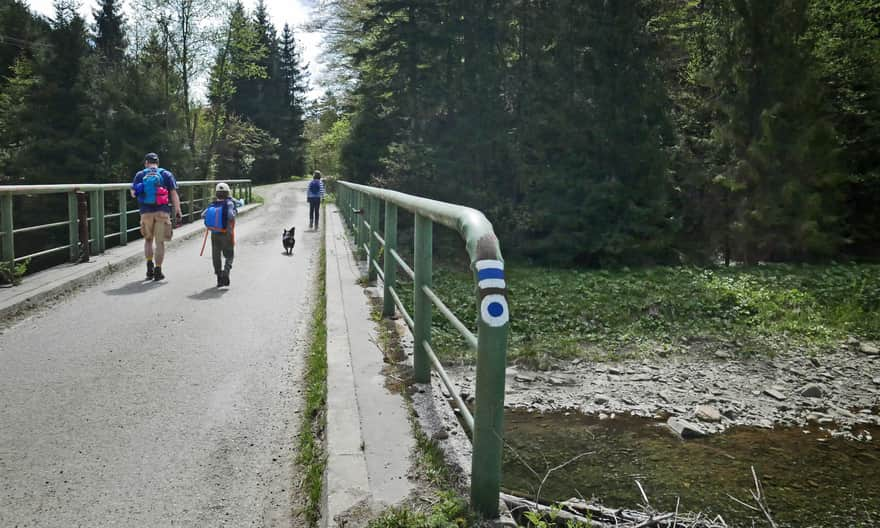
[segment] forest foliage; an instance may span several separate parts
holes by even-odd
[[[880,64],[880,0],[614,0],[326,0],[314,25],[325,31],[335,89],[322,100],[312,132],[311,152],[346,178],[472,206],[485,211],[502,237],[505,254],[542,264],[592,266],[628,264],[805,261],[880,257]]]
[[[306,72],[292,27],[277,32],[262,0],[251,13],[236,1],[219,5],[208,0],[133,0],[135,20],[125,19],[120,0],[101,0],[89,22],[78,14],[74,0],[56,0],[54,17],[35,16],[21,0],[0,0],[0,184],[128,181],[147,150],[160,152],[163,163],[182,179],[251,178],[258,182],[280,181],[318,167],[327,174],[475,207],[486,212],[501,237],[506,255],[538,264],[572,266],[788,262],[880,258],[880,4],[880,0],[451,0],[322,0],[316,3],[310,28],[325,35],[325,95],[312,103],[306,100]]]
[[[0,184],[91,183],[130,181],[147,151],[159,152],[163,164],[182,180],[250,178],[260,183],[285,180],[304,173],[306,152],[304,143],[306,75],[292,28],[287,25],[279,36],[262,0],[251,14],[238,2],[219,4],[205,0],[131,0],[135,19],[127,21],[121,0],[100,0],[89,22],[80,15],[74,0],[56,0],[54,17],[37,16],[21,0],[0,0]]]

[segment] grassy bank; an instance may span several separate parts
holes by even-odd
[[[323,435],[326,428],[327,360],[326,343],[327,339],[326,320],[326,255],[324,241],[322,240],[318,267],[319,285],[316,306],[311,325],[311,342],[308,354],[305,377],[306,393],[299,440],[297,461],[303,473],[302,489],[305,496],[305,509],[304,513],[308,526],[317,526],[320,519],[323,474],[326,464]]]
[[[769,354],[796,346],[810,353],[820,353],[850,336],[862,339],[880,339],[880,265],[847,265],[771,265],[748,268],[716,268],[664,267],[636,270],[598,271],[561,270],[512,265],[507,271],[511,310],[510,359],[542,365],[569,358],[614,359],[685,352],[711,352],[723,349],[736,355]],[[469,273],[440,269],[434,279],[435,288],[446,302],[472,328],[475,311],[473,279]],[[446,360],[470,361],[471,356],[457,335],[441,316],[434,315],[434,340]],[[408,291],[402,298],[412,298]]]

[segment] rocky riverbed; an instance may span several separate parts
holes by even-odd
[[[801,351],[783,352],[768,358],[740,358],[727,351],[697,356],[687,355],[611,363],[595,363],[577,359],[548,371],[534,371],[511,366],[507,370],[506,408],[539,412],[574,411],[607,419],[626,414],[663,420],[685,438],[717,433],[734,426],[762,427],[819,425],[817,439],[822,442],[829,437],[843,437],[861,441],[876,441],[864,426],[880,425],[880,348],[877,343],[863,342],[851,338],[837,349],[822,355],[808,356]],[[454,367],[449,369],[464,398],[473,401],[475,367]]]

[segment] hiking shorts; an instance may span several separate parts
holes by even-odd
[[[157,212],[149,212],[141,214],[140,231],[145,239],[153,239],[161,241],[171,241],[173,233],[170,215],[166,212],[159,211]]]

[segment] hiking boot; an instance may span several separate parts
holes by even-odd
[[[224,286],[223,272],[216,272],[217,280],[217,286],[218,288]]]
[[[224,285],[226,286],[230,286],[230,278],[229,271],[227,270],[223,272],[223,277]]]
[[[311,222],[310,221],[309,228],[310,230],[313,226],[313,223]]]
[[[156,281],[160,281],[164,279],[165,277],[160,266],[155,266],[153,274],[153,280]]]
[[[152,280],[154,277],[154,264],[152,260],[150,260],[146,262],[147,271],[146,269],[146,280]]]

